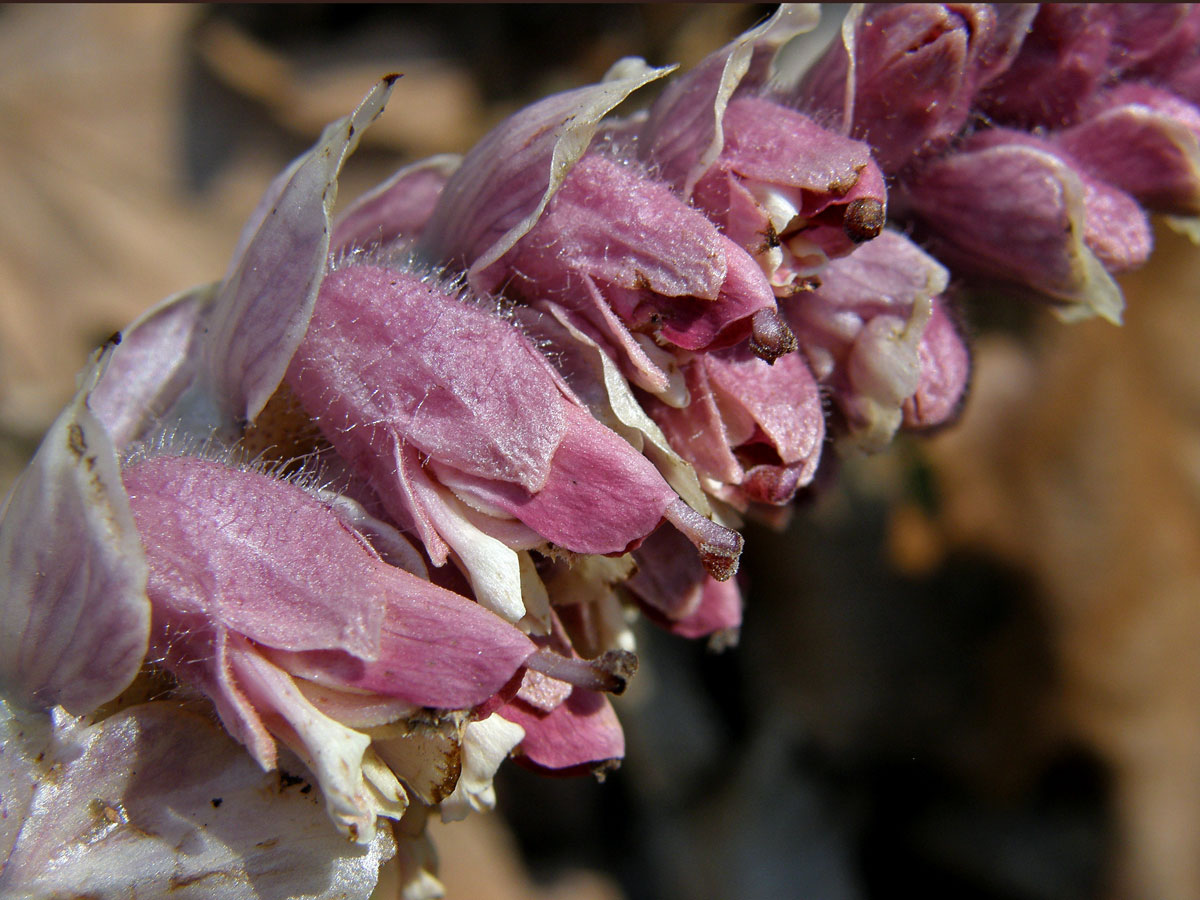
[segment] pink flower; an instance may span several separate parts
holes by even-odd
[[[843,40],[834,42],[791,92],[803,110],[871,145],[883,170],[891,176],[901,172],[915,160],[939,153],[968,121],[975,94],[1009,67],[1036,9],[1028,5],[867,4],[850,10],[842,29]],[[1048,96],[1022,85],[1022,96]],[[1048,93],[1061,97],[1062,90]]]
[[[681,454],[694,466],[711,494],[744,511],[752,504],[782,505],[790,502],[798,489],[810,483],[819,461],[825,433],[824,412],[815,380],[800,354],[788,355],[770,366],[740,348],[692,356],[683,366],[691,402],[679,409],[649,398],[646,408]]]
[[[469,153],[449,182],[416,248],[424,260],[466,270],[469,283],[480,292],[501,291],[536,305],[552,302],[565,310],[577,327],[606,344],[621,362],[624,373],[642,388],[680,403],[680,386],[669,355],[670,347],[701,351],[749,341],[757,354],[771,360],[795,347],[778,316],[770,287],[750,257],[699,213],[636,167],[590,147],[601,117],[634,89],[664,73],[632,66],[629,75],[541,100],[501,123]]]
[[[1149,254],[1152,236],[1139,204],[1185,217],[1196,217],[1200,162],[1196,47],[1200,18],[1183,6],[1076,4],[943,6],[903,4],[856,7],[846,20],[842,36],[787,94],[806,111],[837,117],[844,132],[870,142],[885,171],[894,178],[891,213],[957,271],[1029,287],[1050,300],[1063,319],[1098,316],[1119,322],[1124,300],[1111,274],[1141,264]]]
[[[484,702],[508,682],[534,649],[527,637],[475,603],[383,562],[364,537],[340,521],[331,510],[293,485],[254,472],[238,471],[204,459],[161,455],[132,463],[122,474],[150,568],[146,592],[153,610],[150,652],[185,683],[202,688],[214,702],[224,724],[266,770],[276,766],[274,737],[287,743],[319,778],[334,820],[369,840],[377,813],[403,807],[403,792],[364,759],[372,740],[357,730],[388,724],[423,707],[468,710]],[[387,757],[386,740],[372,752]]]
[[[710,522],[684,504],[652,465],[627,442],[595,420],[521,331],[490,309],[409,272],[380,265],[350,263],[327,275],[309,330],[289,369],[289,385],[337,451],[371,482],[391,516],[419,533],[434,563],[442,564],[453,550],[483,603],[515,621],[525,614],[517,550],[552,545],[583,554],[619,554],[633,548],[666,517],[701,547],[716,571],[734,568],[741,542],[737,535]]]
[[[637,153],[737,243],[757,258],[777,295],[783,296],[800,289],[825,263],[880,233],[886,215],[886,189],[869,146],[823,128],[807,117],[773,99],[768,90],[770,58],[780,46],[814,23],[803,9],[782,7],[773,18],[705,58],[696,68],[674,79],[654,104],[637,133]]]
[[[1088,176],[1064,151],[1034,136],[1005,129],[994,129],[976,134],[955,153],[926,165],[904,188],[900,202],[934,234],[929,244],[940,258],[968,272],[1026,283],[1061,304],[1062,315],[1075,318],[1096,314],[1118,322],[1123,304],[1120,291],[1109,274],[1143,263],[1150,253],[1152,237],[1145,215],[1131,197],[1108,184]]]
[[[954,326],[943,315],[927,341],[926,336],[949,275],[939,263],[902,235],[889,230],[826,268],[819,288],[781,302],[819,383],[829,392],[841,418],[840,427],[860,449],[879,450],[888,443],[904,420],[906,404],[910,405],[923,383],[928,391],[938,382],[939,407],[955,408],[968,380],[965,352]]]

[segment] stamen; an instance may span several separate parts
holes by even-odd
[[[794,334],[775,309],[766,308],[756,311],[752,317],[752,335],[749,342],[751,350],[760,358],[770,364],[780,357],[795,350],[798,344]]]
[[[857,245],[877,237],[882,230],[885,222],[885,213],[883,205],[875,198],[860,198],[847,204],[843,216],[843,229],[848,238]]]
[[[548,649],[540,649],[526,660],[525,664],[529,669],[588,690],[608,692],[618,695],[622,693],[637,670],[638,660],[636,654],[623,650],[610,650],[593,660],[568,658]]]
[[[718,581],[726,581],[736,573],[743,544],[742,536],[736,532],[708,519],[690,507],[681,499],[676,499],[666,510],[664,517],[692,542],[700,552],[702,563],[709,574]]]

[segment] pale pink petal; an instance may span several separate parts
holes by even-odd
[[[929,244],[939,258],[973,272],[1025,284],[1055,299],[1061,317],[1075,320],[1096,315],[1118,323],[1124,305],[1120,290],[1086,242],[1086,192],[1078,173],[1058,156],[1022,141],[953,154],[927,166],[908,191],[907,201],[911,209],[934,231]]]
[[[461,162],[461,157],[445,153],[404,167],[379,186],[358,198],[338,217],[330,244],[334,252],[356,246],[365,247],[374,244],[385,244],[399,237],[412,239],[418,236],[432,213],[446,182]]]
[[[700,601],[691,615],[666,623],[667,630],[682,637],[691,639],[710,637],[710,648],[725,649],[736,644],[743,614],[743,601],[740,589],[736,581],[720,582],[706,575],[702,584]]]
[[[292,355],[306,331],[324,272],[330,245],[330,212],[336,198],[338,173],[346,157],[352,152],[365,128],[381,113],[397,76],[389,76],[373,87],[353,113],[328,126],[315,146],[275,180],[246,227],[217,300],[205,345],[207,387],[218,412],[235,421],[254,421],[283,378]]]
[[[488,698],[507,682],[534,648],[525,636],[477,604],[384,563],[323,504],[289,484],[256,473],[234,471],[212,461],[157,456],[133,465],[124,473],[137,519],[141,524],[151,568],[149,594],[155,606],[156,642],[164,645],[168,664],[185,680],[210,657],[182,649],[205,633],[235,632],[279,652],[274,656],[290,670],[337,687],[349,687],[400,698],[419,706],[469,708]],[[223,669],[207,676],[206,685],[229,680]],[[230,725],[241,737],[250,727]],[[229,695],[229,687],[217,684],[220,694]]]
[[[822,275],[821,287],[780,301],[782,307],[801,342],[813,372],[837,405],[849,437],[861,449],[872,453],[887,445],[903,420],[902,403],[917,390],[921,375],[920,344],[932,310],[933,299],[947,287],[948,271],[904,235],[887,230],[846,257],[831,262]]]
[[[135,678],[148,648],[151,609],[145,595],[148,568],[122,482],[115,448],[104,426],[88,407],[88,396],[102,372],[109,350],[101,351],[81,377],[81,389],[51,427],[26,471],[18,478],[0,510],[0,608],[5,626],[0,631],[0,686],[17,703],[45,707],[57,704],[82,715],[120,693]]]
[[[807,4],[783,4],[772,17],[705,58],[691,71],[673,78],[653,105],[639,135],[638,150],[643,159],[653,162],[658,173],[688,198],[698,180],[720,155],[724,144],[723,120],[727,104],[749,71],[755,51],[765,51],[771,55],[788,40],[813,28],[820,17],[817,8]]]
[[[552,360],[572,391],[600,422],[616,432],[653,462],[668,483],[689,505],[703,513],[708,514],[707,501],[691,466],[677,454],[657,424],[647,415],[610,353],[595,339],[572,323],[566,311],[554,304],[545,304],[545,313],[526,307],[518,308],[516,316],[522,328],[530,337],[554,348]]]
[[[651,69],[641,61],[625,66],[618,65],[611,78],[598,84],[554,95],[525,108],[502,122],[477,143],[450,179],[418,245],[429,259],[468,269],[471,285],[485,293],[496,288],[503,276],[488,269],[517,243],[536,223],[578,159],[585,153],[602,118],[637,89],[666,74],[670,69]]]
[[[196,375],[199,363],[198,354],[194,349],[204,318],[210,313],[218,286],[214,284],[192,289],[164,300],[121,331],[121,343],[113,349],[110,362],[91,395],[89,405],[104,424],[118,450],[123,450],[155,427]]]
[[[1055,136],[1054,141],[1091,174],[1128,193],[1152,210],[1180,215],[1200,215],[1200,109],[1170,93],[1142,84],[1120,85],[1103,99],[1103,107],[1082,123]]]

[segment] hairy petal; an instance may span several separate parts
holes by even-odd
[[[293,360],[287,380],[307,410],[320,424],[325,434],[346,458],[367,472],[374,468],[372,460],[385,456],[389,435],[398,435],[425,453],[470,474],[514,482],[536,491],[548,478],[550,461],[567,428],[559,404],[547,400],[560,392],[545,362],[519,331],[494,313],[457,298],[407,272],[371,265],[352,265],[332,271],[325,280],[310,328]],[[480,359],[482,348],[487,348],[486,364]]]
[[[157,456],[132,466],[125,474],[136,518],[144,534],[151,567],[150,592],[160,642],[182,655],[181,644],[206,631],[237,633],[279,653],[272,656],[290,671],[334,687],[373,692],[423,706],[469,709],[503,686],[534,649],[525,636],[477,604],[383,562],[323,504],[289,484],[254,473],[233,471],[211,461]],[[167,660],[182,678],[209,658],[190,653]]]
[[[365,660],[378,658],[383,610],[381,596],[392,570],[377,559],[321,504],[292,485],[257,473],[235,471],[215,462],[185,457],[153,457],[125,469],[124,480],[151,566],[149,593],[155,606],[177,618],[201,617],[267,646],[289,650],[336,649]]]
[[[468,269],[471,283],[477,290],[490,291],[497,286],[498,276],[487,271],[532,228],[592,140],[601,119],[638,88],[669,73],[670,68],[652,69],[640,60],[622,60],[602,83],[553,95],[519,111],[488,133],[467,155],[447,185],[417,247],[428,259]]]
[[[722,152],[724,141],[723,120],[727,104],[748,72],[756,50],[774,51],[792,38],[814,28],[819,18],[817,6],[809,4],[782,4],[772,17],[707,57],[687,74],[673,78],[653,105],[639,135],[638,150],[642,158],[654,164],[659,174],[686,197],[690,197],[694,186]]]

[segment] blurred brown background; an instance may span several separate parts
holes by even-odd
[[[841,461],[835,486],[801,508],[787,534],[750,529],[745,566],[750,604],[741,648],[719,656],[646,630],[642,672],[620,708],[630,740],[627,765],[606,783],[539,779],[510,765],[498,781],[502,814],[436,830],[450,898],[890,898],[912,894],[986,900],[1200,898],[1200,360],[1200,251],[1163,227],[1151,265],[1124,279],[1129,309],[1123,329],[1095,322],[1066,328],[1038,309],[1013,310],[991,297],[961,296],[975,333],[975,384],[961,423],[930,440],[904,439],[880,458]],[[222,275],[242,222],[273,175],[385,72],[404,72],[387,112],[367,136],[341,184],[345,200],[420,155],[466,149],[499,118],[543,94],[596,79],[623,54],[689,65],[770,10],[766,6],[334,7],[10,6],[0,11],[0,482],[8,486],[67,396],[89,349],[164,295]]]

